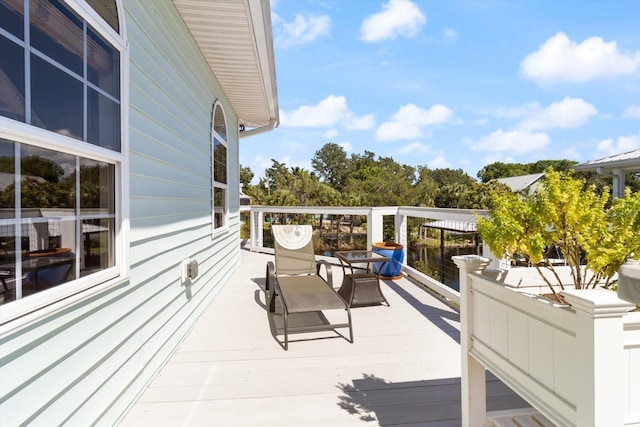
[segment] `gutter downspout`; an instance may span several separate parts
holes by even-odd
[[[270,131],[276,128],[279,123],[277,119],[271,119],[268,125],[247,130],[243,131],[239,131],[239,138],[243,138],[259,134]]]

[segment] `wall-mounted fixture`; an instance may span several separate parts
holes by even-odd
[[[187,270],[187,274],[188,278],[193,279],[197,278],[198,272],[198,264],[197,260],[191,260],[188,264]]]

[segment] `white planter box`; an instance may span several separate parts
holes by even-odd
[[[628,313],[634,306],[619,299],[614,292],[600,289],[562,292],[572,307],[556,304],[546,298],[534,295],[505,284],[505,279],[489,277],[494,273],[480,274],[489,260],[474,256],[453,257],[460,269],[461,317],[461,342],[463,365],[462,391],[463,395],[463,422],[465,426],[483,425],[486,415],[484,388],[484,372],[487,368],[555,424],[565,426],[623,426],[640,425],[640,313]]]

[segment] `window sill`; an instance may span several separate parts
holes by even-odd
[[[129,284],[130,278],[120,276],[92,285],[86,280],[80,280],[63,285],[58,292],[44,292],[0,306],[0,336],[19,330],[42,319],[53,315],[90,299],[94,299],[101,293],[111,292],[119,287],[123,287]],[[91,283],[96,279],[92,278]]]

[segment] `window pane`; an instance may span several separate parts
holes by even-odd
[[[31,67],[32,113],[32,124],[56,132],[79,139],[83,139],[83,87],[82,83],[48,63],[32,54]]]
[[[227,151],[226,147],[218,140],[214,139],[214,157],[213,161],[214,177],[214,181],[226,184],[227,182]]]
[[[21,149],[21,194],[22,214],[23,218],[69,215],[75,215],[75,156],[22,144]]]
[[[223,111],[220,105],[216,105],[214,113],[214,131],[226,142],[227,140],[226,125],[225,123]]]
[[[117,10],[115,0],[87,0],[87,3],[117,32],[119,32],[119,26]]]
[[[92,89],[88,89],[88,136],[87,141],[93,144],[116,151],[120,151],[120,105]]]
[[[37,219],[30,221],[23,221],[22,230],[27,233],[23,237],[26,241],[23,245],[22,268],[24,275],[22,281],[22,295],[28,295],[71,280],[75,277],[75,270],[74,266],[75,258],[74,252],[76,231],[76,221],[72,218],[68,219],[50,218],[45,220]]]
[[[0,218],[2,219],[15,217],[14,206],[15,208],[15,166],[14,143],[6,140],[0,139]]]
[[[92,273],[115,265],[114,247],[115,235],[114,219],[94,219],[92,220],[82,220],[82,231],[83,235],[81,244],[83,248],[82,252],[81,267],[81,276],[85,276]]]
[[[35,48],[76,73],[83,76],[83,54],[84,50],[83,22],[57,0],[39,0],[30,2],[30,13],[31,45]]]
[[[89,28],[88,33],[87,50],[88,80],[101,89],[117,99],[120,99],[119,62],[119,52],[101,37]]]
[[[115,190],[115,170],[114,166],[106,163],[88,159],[80,158],[80,213],[83,215],[99,214],[104,215],[113,215],[115,212],[114,204]]]
[[[0,27],[22,40],[24,40],[24,27],[23,23],[24,11],[24,6],[22,1],[0,0]]]
[[[24,49],[4,37],[0,36],[0,115],[23,122],[25,122],[25,82]]]
[[[226,202],[226,190],[219,188],[214,188],[214,228],[219,228],[225,226],[225,222]]]

